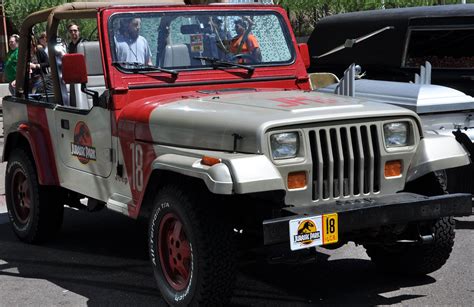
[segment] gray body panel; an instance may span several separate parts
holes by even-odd
[[[276,92],[248,93],[217,95],[203,98],[187,99],[159,106],[152,113],[150,117],[150,128],[154,141],[161,144],[227,151],[234,151],[234,134],[239,134],[243,138],[238,142],[235,151],[250,153],[263,153],[261,138],[269,129],[334,121],[345,121],[353,119],[384,117],[388,114],[395,116],[414,116],[412,112],[396,107],[369,102],[365,100],[312,92],[292,91],[274,91]]]
[[[407,174],[407,181],[412,181],[430,172],[452,168],[469,164],[470,160],[464,149],[454,138],[446,136],[440,136],[427,134],[421,141],[419,147]]]
[[[171,171],[202,179],[210,191],[219,194],[242,194],[286,189],[285,203],[297,206],[303,206],[340,199],[376,197],[403,190],[406,182],[415,179],[432,171],[467,164],[469,160],[465,152],[454,139],[431,137],[428,145],[424,140],[419,147],[420,133],[418,128],[420,120],[414,112],[395,106],[335,95],[296,91],[268,91],[270,92],[228,94],[186,99],[158,106],[150,115],[150,128],[155,145],[156,158],[152,168]],[[341,135],[348,132],[349,128],[357,129],[360,142],[349,146],[364,146],[360,131],[374,129],[368,137],[379,141],[366,148],[366,157],[335,157],[336,153],[323,159],[330,159],[330,177],[335,178],[324,183],[317,180],[323,175],[314,172],[313,163],[323,163],[313,153],[310,135],[337,131],[338,144],[344,143]],[[271,133],[297,131],[301,139],[301,149],[298,158],[280,161],[272,159],[269,138]],[[411,147],[388,149],[383,145],[383,123],[402,120],[411,122],[414,142]],[[289,190],[286,183],[289,173],[302,171],[307,174],[309,182],[305,188]],[[383,163],[400,159],[405,167],[401,176],[384,180]],[[344,176],[337,173],[337,165],[351,164],[351,174],[343,181],[336,178]],[[218,157],[222,162],[211,167],[200,164],[202,156]],[[354,168],[360,159],[370,164],[370,175]],[[433,146],[449,146],[451,150],[437,156],[433,150]],[[234,149],[234,133],[241,136]],[[330,195],[325,192],[315,195],[315,190],[330,191]]]

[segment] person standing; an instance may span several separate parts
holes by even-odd
[[[137,63],[147,65],[153,65],[151,55],[151,51],[147,40],[139,34],[141,26],[141,18],[127,18],[122,20],[120,26],[120,34],[115,38],[116,50],[116,57],[118,62]]]
[[[69,23],[67,27],[69,35],[71,40],[67,47],[67,52],[70,53],[76,53],[78,44],[84,41],[86,41],[80,36],[80,32],[79,27],[76,23],[72,22],[70,23]]]
[[[40,36],[38,38],[38,47],[44,48],[43,49],[47,55],[48,53],[47,37],[46,32],[41,32]]]
[[[16,77],[16,67],[18,60],[18,47],[19,35],[15,34],[14,34],[9,37],[8,45],[9,43],[9,49],[10,49],[7,54],[6,57],[4,68],[4,75],[3,77],[5,82],[12,82]]]
[[[35,45],[32,40],[30,48],[30,55],[31,57],[29,65],[30,67],[30,79],[29,83],[30,87],[30,93],[44,92],[48,92],[48,86],[47,82],[48,68],[50,67],[48,57],[44,49]]]
[[[16,70],[18,59],[18,49],[19,35],[14,34],[9,37],[8,44],[10,49],[7,54],[5,63],[4,67],[4,71],[3,80],[4,81],[9,83],[9,90],[12,95],[16,94],[15,93],[15,88]]]

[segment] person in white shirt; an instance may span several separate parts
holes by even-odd
[[[139,33],[141,26],[141,18],[127,18],[120,21],[120,34],[115,37],[116,55],[116,62],[137,63],[147,65],[153,65],[150,48],[146,39],[142,36]]]

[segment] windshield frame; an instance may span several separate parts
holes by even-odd
[[[165,10],[144,10],[140,9],[114,12],[108,16],[106,23],[107,27],[108,44],[111,52],[112,62],[117,62],[115,51],[114,20],[124,15],[143,17],[149,15],[165,16],[170,16],[175,15],[176,17],[170,20],[168,24],[169,26],[174,19],[184,16],[210,16],[214,15],[218,17],[241,16],[275,16],[279,25],[285,42],[287,43],[289,55],[289,60],[285,61],[265,62],[248,64],[256,68],[265,67],[274,67],[289,66],[295,64],[297,59],[297,52],[292,37],[292,33],[289,29],[286,20],[278,10],[273,9],[262,9],[252,10],[247,7],[226,7],[217,9],[219,6],[212,6],[204,10],[200,8],[187,9],[187,10],[172,8]],[[175,66],[157,66],[161,68],[176,70],[177,72],[215,70],[217,68],[209,62],[205,65],[197,66],[185,66],[181,67]],[[116,69],[123,73],[130,74],[137,74],[133,69],[129,69],[120,65],[114,65]],[[151,50],[154,64],[156,63],[157,50]],[[240,70],[243,68],[235,67],[229,67],[228,69],[233,69]],[[160,72],[149,72],[154,74]],[[159,28],[162,24],[161,20]]]

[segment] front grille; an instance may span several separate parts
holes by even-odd
[[[313,129],[309,130],[309,136],[313,166],[313,176],[312,180],[313,186],[313,200],[326,200],[328,199],[362,195],[369,195],[380,191],[380,143],[378,130],[378,126],[374,124],[369,125],[361,124],[344,127],[326,127]]]

